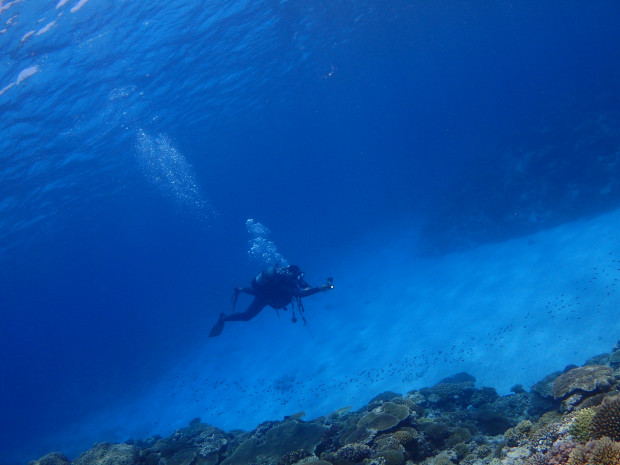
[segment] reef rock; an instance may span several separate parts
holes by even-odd
[[[495,436],[503,433],[514,425],[510,418],[509,418],[502,413],[489,409],[481,409],[470,413],[470,417],[475,420],[477,427],[483,432],[488,435]]]
[[[38,460],[29,462],[29,465],[71,465],[71,463],[67,457],[60,452],[53,452],[46,455]]]
[[[302,421],[302,412],[287,417],[282,421],[265,421],[251,431],[224,431],[196,420],[166,438],[154,437],[131,444],[98,444],[74,461],[73,465],[407,465],[426,465],[620,465],[620,385],[613,376],[613,362],[620,359],[620,349],[613,352],[592,357],[584,367],[570,366],[543,379],[528,393],[522,388],[514,389],[512,395],[501,396],[492,388],[475,388],[475,378],[462,372],[431,387],[409,392],[405,397],[387,391],[353,413],[349,407],[311,421]],[[28,465],[71,465],[70,461],[60,453],[51,453]]]
[[[609,362],[612,369],[616,370],[620,369],[620,350],[615,350],[610,354],[610,358]]]
[[[255,463],[275,462],[279,457],[301,449],[312,455],[328,427],[315,423],[308,423],[297,420],[289,420],[271,427],[260,437],[253,435],[240,443],[222,463],[222,465],[247,465]]]
[[[546,376],[541,380],[532,386],[531,391],[535,394],[543,398],[552,397],[552,391],[554,382],[562,375],[562,371],[556,371]]]
[[[472,395],[476,392],[475,387],[475,378],[467,373],[460,373],[444,379],[430,388],[421,388],[420,393],[426,397],[426,399],[429,403],[442,408],[456,408],[456,406],[465,406],[469,404]]]
[[[578,391],[587,392],[592,392],[598,390],[604,390],[608,389],[613,381],[613,370],[609,367],[601,365],[588,365],[586,366],[574,368],[558,377],[553,383],[551,391],[552,396],[556,399],[560,399],[565,397]]]
[[[133,465],[137,463],[138,459],[138,450],[133,446],[126,444],[119,444],[101,443],[79,456],[73,463],[75,465]]]
[[[168,438],[159,441],[153,446],[151,450],[162,453],[163,456],[170,456],[183,450],[190,448],[203,457],[207,457],[211,455],[216,454],[224,448],[228,442],[228,435],[223,431],[210,425],[202,423],[198,420],[194,420],[188,427],[177,430],[173,435]]]

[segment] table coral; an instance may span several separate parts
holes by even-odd
[[[409,409],[407,405],[401,404],[396,404],[392,402],[384,402],[382,405],[369,412],[360,419],[357,424],[358,428],[362,428],[364,427],[380,431],[384,431],[394,427],[409,416]]]
[[[587,365],[589,366],[577,367],[559,376],[553,383],[551,393],[555,399],[563,398],[576,391],[591,392],[608,388],[613,380],[613,370],[609,367],[602,365]]]

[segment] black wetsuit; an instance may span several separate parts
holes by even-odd
[[[304,279],[296,266],[289,267],[270,267],[253,279],[251,287],[235,288],[233,296],[233,309],[239,293],[245,293],[255,297],[245,311],[233,313],[229,315],[221,314],[217,322],[210,332],[209,337],[217,337],[223,329],[224,323],[228,321],[249,321],[261,312],[264,307],[269,306],[275,309],[284,309],[296,298],[306,297],[332,288],[330,284],[323,285],[318,287],[311,287]]]

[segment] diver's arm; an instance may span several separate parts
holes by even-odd
[[[237,299],[237,298],[240,293],[244,293],[249,294],[255,296],[256,294],[254,288],[250,287],[245,287],[243,288],[239,287],[235,287],[233,291],[232,299],[231,299],[233,303],[233,308],[235,304]]]
[[[333,285],[329,284],[325,284],[318,287],[310,288],[299,289],[296,294],[297,297],[306,297],[314,294],[332,289],[333,289]]]
[[[240,293],[242,292],[243,293],[249,294],[255,296],[256,294],[255,289],[252,287],[248,287],[238,288],[239,287],[235,288],[235,292]]]
[[[235,287],[231,299],[233,311],[235,310],[235,308],[238,296],[241,292],[249,294],[255,296],[255,290],[251,287],[239,288],[241,287]]]

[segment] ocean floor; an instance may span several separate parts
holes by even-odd
[[[335,257],[328,266],[335,279],[335,290],[304,299],[308,326],[291,322],[290,310],[279,315],[269,308],[249,323],[228,323],[220,337],[205,340],[203,347],[177,362],[176,367],[136,393],[133,402],[116,405],[44,440],[46,451],[61,450],[70,457],[75,457],[97,441],[123,442],[128,439],[170,434],[199,416],[203,422],[227,430],[252,429],[265,420],[279,420],[298,411],[306,412],[305,420],[326,415],[344,406],[361,407],[377,394],[386,390],[402,393],[437,383],[440,379],[464,371],[476,377],[476,386],[493,386],[502,396],[518,383],[528,388],[545,376],[570,364],[580,365],[595,354],[609,351],[620,337],[620,321],[617,317],[620,285],[620,210],[594,219],[576,222],[526,237],[435,258],[414,259],[408,234],[370,241],[363,249]],[[314,276],[307,276],[310,282],[319,284]],[[240,298],[239,309],[248,302]]]

